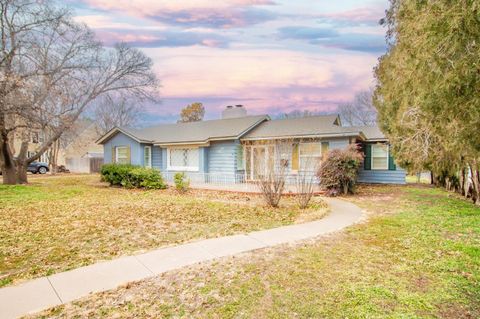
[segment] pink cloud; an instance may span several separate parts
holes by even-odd
[[[83,0],[92,7],[112,11],[119,11],[137,17],[147,18],[167,24],[191,26],[201,26],[219,28],[228,28],[241,27],[259,23],[273,19],[275,17],[270,12],[257,7],[276,4],[270,0],[225,0],[217,2],[202,0],[198,1],[190,0],[181,1],[161,0],[154,1],[140,0],[136,1],[118,0]]]
[[[344,53],[317,55],[310,53],[281,50],[229,50],[195,47],[190,48],[146,49],[146,53],[156,61],[155,70],[162,83],[161,94],[164,103],[151,111],[159,114],[179,112],[185,103],[199,101],[204,103],[209,114],[217,114],[228,104],[245,104],[252,114],[286,112],[296,109],[302,109],[330,111],[335,109],[337,104],[351,99],[358,90],[366,89],[374,84],[372,69],[376,62],[376,56],[354,53]]]
[[[348,24],[378,24],[379,20],[384,17],[385,13],[385,8],[382,6],[376,6],[374,7],[367,7],[354,9],[345,11],[321,14],[315,15],[317,17],[329,20],[336,22],[342,22]]]

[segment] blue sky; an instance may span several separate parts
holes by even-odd
[[[245,104],[250,114],[275,114],[295,110],[334,111],[338,104],[350,100],[357,91],[366,89],[374,85],[373,69],[378,59],[385,51],[385,29],[378,24],[388,5],[388,1],[344,1],[226,0],[222,1],[186,0],[129,1],[125,0],[85,0],[71,3],[75,9],[76,20],[88,24],[96,33],[98,38],[108,46],[121,40],[141,49],[154,60],[154,69],[161,83],[160,94],[162,102],[157,105],[148,105],[146,119],[150,122],[175,120],[181,108],[192,102],[203,102],[206,108],[206,118],[217,118],[224,106],[231,104]]]

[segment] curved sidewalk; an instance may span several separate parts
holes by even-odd
[[[285,226],[268,230],[256,231],[248,234],[209,239],[171,247],[163,248],[141,254],[116,259],[29,281],[19,285],[0,289],[0,318],[13,318],[42,310],[78,299],[91,293],[109,290],[130,282],[145,279],[169,271],[197,263],[211,260],[236,254],[312,238],[340,230],[357,222],[362,218],[362,210],[354,204],[342,200],[327,198],[331,211],[327,216],[320,220],[308,223]]]

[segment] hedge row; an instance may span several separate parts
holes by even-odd
[[[102,166],[101,172],[102,180],[109,183],[111,185],[116,185],[128,188],[164,189],[168,187],[167,186],[158,170],[126,164],[106,164]]]

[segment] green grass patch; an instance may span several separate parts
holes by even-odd
[[[98,305],[109,309],[108,316],[155,317],[236,318],[480,318],[480,209],[453,194],[429,187],[370,187],[362,187],[358,196],[348,198],[369,210],[370,218],[368,222],[353,227],[341,234],[295,247],[282,247],[260,251],[243,258],[230,258],[219,262],[178,271],[120,289],[88,297],[75,304],[53,309],[68,317],[83,315],[93,317],[107,317],[97,310]],[[123,306],[122,302],[126,297],[134,307]]]

